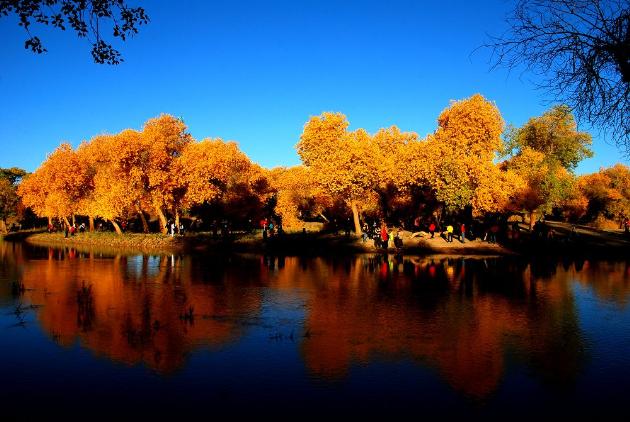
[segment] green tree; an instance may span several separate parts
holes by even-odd
[[[5,233],[7,232],[7,219],[16,215],[18,203],[17,185],[22,178],[26,173],[24,170],[15,167],[11,168],[0,168],[0,232]]]
[[[526,147],[545,154],[548,162],[555,161],[571,172],[583,159],[592,157],[593,153],[590,147],[593,139],[589,133],[578,131],[576,122],[570,108],[565,105],[558,105],[538,117],[532,118],[522,127],[517,129],[513,128],[508,131],[506,146],[506,153],[513,156]]]
[[[530,216],[530,227],[534,224],[537,214],[547,214],[570,198],[575,191],[576,179],[573,172],[580,161],[593,155],[590,145],[592,141],[590,134],[578,131],[574,117],[567,106],[557,106],[538,117],[532,118],[520,128],[513,128],[508,131],[505,153],[511,157],[502,165],[507,169],[512,170],[524,179],[526,184],[515,200],[514,207],[528,212]]]

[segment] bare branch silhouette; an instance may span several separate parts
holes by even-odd
[[[518,0],[512,15],[506,20],[510,28],[500,36],[491,36],[489,42],[483,46],[492,49],[491,68],[504,67],[510,70],[523,69],[543,77],[538,86],[552,96],[554,100],[570,105],[579,120],[598,128],[624,151],[626,156],[630,155],[630,0]]]

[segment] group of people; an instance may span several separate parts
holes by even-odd
[[[431,221],[428,226],[428,232],[432,240],[435,236],[435,232],[440,233],[443,238],[449,243],[453,242],[453,238],[456,237],[461,243],[465,243],[467,239],[474,239],[475,235],[471,227],[469,227],[463,222],[455,224],[451,223],[447,223],[443,231],[437,222]],[[491,243],[497,243],[497,235],[500,230],[499,224],[493,224],[488,226],[487,226],[481,231],[483,234],[482,240]],[[518,226],[515,222],[516,226],[515,230],[518,232]]]
[[[76,222],[72,224],[64,224],[64,237],[68,239],[68,235],[73,236],[78,232],[82,233],[86,231],[86,228],[85,223],[81,223],[77,228]],[[56,231],[56,230],[53,224],[48,224],[48,232],[51,233]]]
[[[265,218],[260,221],[260,225],[262,232],[263,240],[265,241],[270,238],[274,238],[276,236],[281,236],[283,233],[282,223],[275,222],[271,219]]]
[[[365,221],[362,228],[362,239],[365,243],[369,238],[373,239],[375,248],[389,249],[390,245],[397,249],[401,249],[403,245],[403,242],[398,230],[396,229],[389,230],[384,222],[380,223],[380,228],[376,220],[371,227]]]
[[[178,226],[174,220],[169,220],[167,223],[166,227],[168,234],[172,237],[176,236],[174,235],[176,234],[181,235],[183,236],[185,232],[184,226],[182,222],[180,222]]]
[[[452,244],[455,230],[453,224],[448,224],[446,227],[446,241]],[[457,226],[459,226],[459,230],[458,234],[460,242],[464,243],[466,236],[466,227],[464,223],[462,223]],[[431,223],[429,227],[429,231],[431,234],[431,238],[435,237],[434,236],[435,228],[435,224]]]
[[[428,226],[428,232],[432,240],[435,236],[435,232],[441,232],[443,236],[447,242],[451,243],[454,236],[458,236],[460,242],[464,243],[466,239],[466,232],[467,228],[465,224],[461,223],[456,225],[458,230],[457,233],[454,225],[449,223],[445,226],[445,231],[440,230],[439,226],[433,221],[431,221]],[[419,223],[416,219],[415,225],[419,228]]]
[[[376,248],[387,248],[391,245],[396,248],[402,248],[403,241],[401,237],[398,229],[388,229],[384,222],[380,223],[374,222],[371,226],[365,221],[362,227],[362,241],[365,243],[369,239],[373,239]],[[435,221],[432,221],[423,229],[428,231],[429,239],[434,239],[437,232],[448,243],[452,243],[454,238],[457,238],[461,243],[465,243],[467,239],[475,239],[472,229],[463,222],[455,224],[447,223],[444,227]],[[482,240],[491,243],[496,243],[500,228],[499,224],[493,224],[482,228]],[[414,220],[415,231],[419,232],[422,231],[419,223],[419,219]],[[514,222],[511,232],[519,232],[518,224]]]

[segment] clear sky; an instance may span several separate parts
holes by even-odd
[[[22,48],[26,35],[13,16],[0,19],[0,167],[18,166],[33,171],[63,140],[75,145],[100,133],[114,133],[126,128],[140,129],[146,120],[165,112],[184,118],[194,138],[217,137],[236,141],[250,158],[266,167],[299,164],[294,147],[308,117],[326,111],[340,111],[347,115],[352,129],[362,127],[371,132],[393,125],[422,135],[435,131],[437,115],[453,100],[479,93],[496,102],[507,122],[521,126],[529,117],[539,115],[549,107],[542,93],[535,89],[531,75],[489,70],[487,51],[472,52],[484,42],[486,33],[500,34],[511,0],[427,2],[417,1],[235,1],[127,1],[132,5],[143,4],[152,21],[127,43],[115,43],[126,61],[118,66],[97,65],[92,62],[89,43],[78,39],[72,31],[58,32],[35,26],[33,33],[41,37],[49,53],[37,56]],[[600,138],[594,137],[595,157],[580,164],[578,173],[590,172],[622,160],[619,152]]]

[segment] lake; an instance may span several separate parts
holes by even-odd
[[[408,257],[373,255],[315,258],[248,255],[118,255],[68,248],[46,248],[0,241],[0,401],[5,415],[65,415],[70,418],[167,416],[270,416],[277,419],[325,417],[395,416],[499,418],[509,414],[511,419],[575,415],[600,417],[627,409],[627,393],[630,389],[630,262],[601,260],[504,257],[490,258],[434,256]]]

